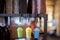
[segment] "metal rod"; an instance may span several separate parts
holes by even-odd
[[[34,17],[38,17],[33,15],[38,15],[39,17],[43,17],[44,19],[44,36],[43,40],[47,40],[47,21],[48,17],[47,14],[0,14],[0,17],[9,17],[10,20],[12,16],[13,17],[18,17],[16,16],[20,17],[22,15],[24,17],[29,17],[29,15],[32,15]],[[11,19],[10,22],[11,23]],[[12,24],[10,24],[10,25],[11,25]]]

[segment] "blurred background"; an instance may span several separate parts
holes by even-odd
[[[24,13],[22,14],[26,13],[31,14],[37,14],[35,13],[39,14],[42,13],[43,14],[47,14],[48,15],[47,28],[47,33],[48,35],[47,40],[49,40],[50,37],[50,40],[58,40],[56,39],[60,40],[59,38],[60,36],[60,0],[0,0],[0,14],[3,14],[1,13],[6,14],[19,14]],[[16,28],[18,25],[22,25],[23,23],[23,26],[25,21],[26,25],[27,24],[31,23],[27,21],[28,19],[27,17],[26,19],[22,17],[11,17],[11,20],[8,21],[11,21],[11,26],[9,22],[8,22],[10,26],[10,30],[13,30],[13,29],[16,30],[15,26]],[[6,25],[7,19],[6,17],[0,17],[0,26],[4,27]],[[41,23],[40,29],[43,34],[44,32],[44,20],[45,19],[41,18],[41,22],[40,25]],[[16,37],[12,35],[14,34],[13,31],[12,32],[11,34],[13,38]],[[34,17],[33,19],[29,18],[31,22],[31,20],[34,20]],[[24,29],[27,27],[23,27]],[[28,23],[26,23],[26,22],[27,22]]]

